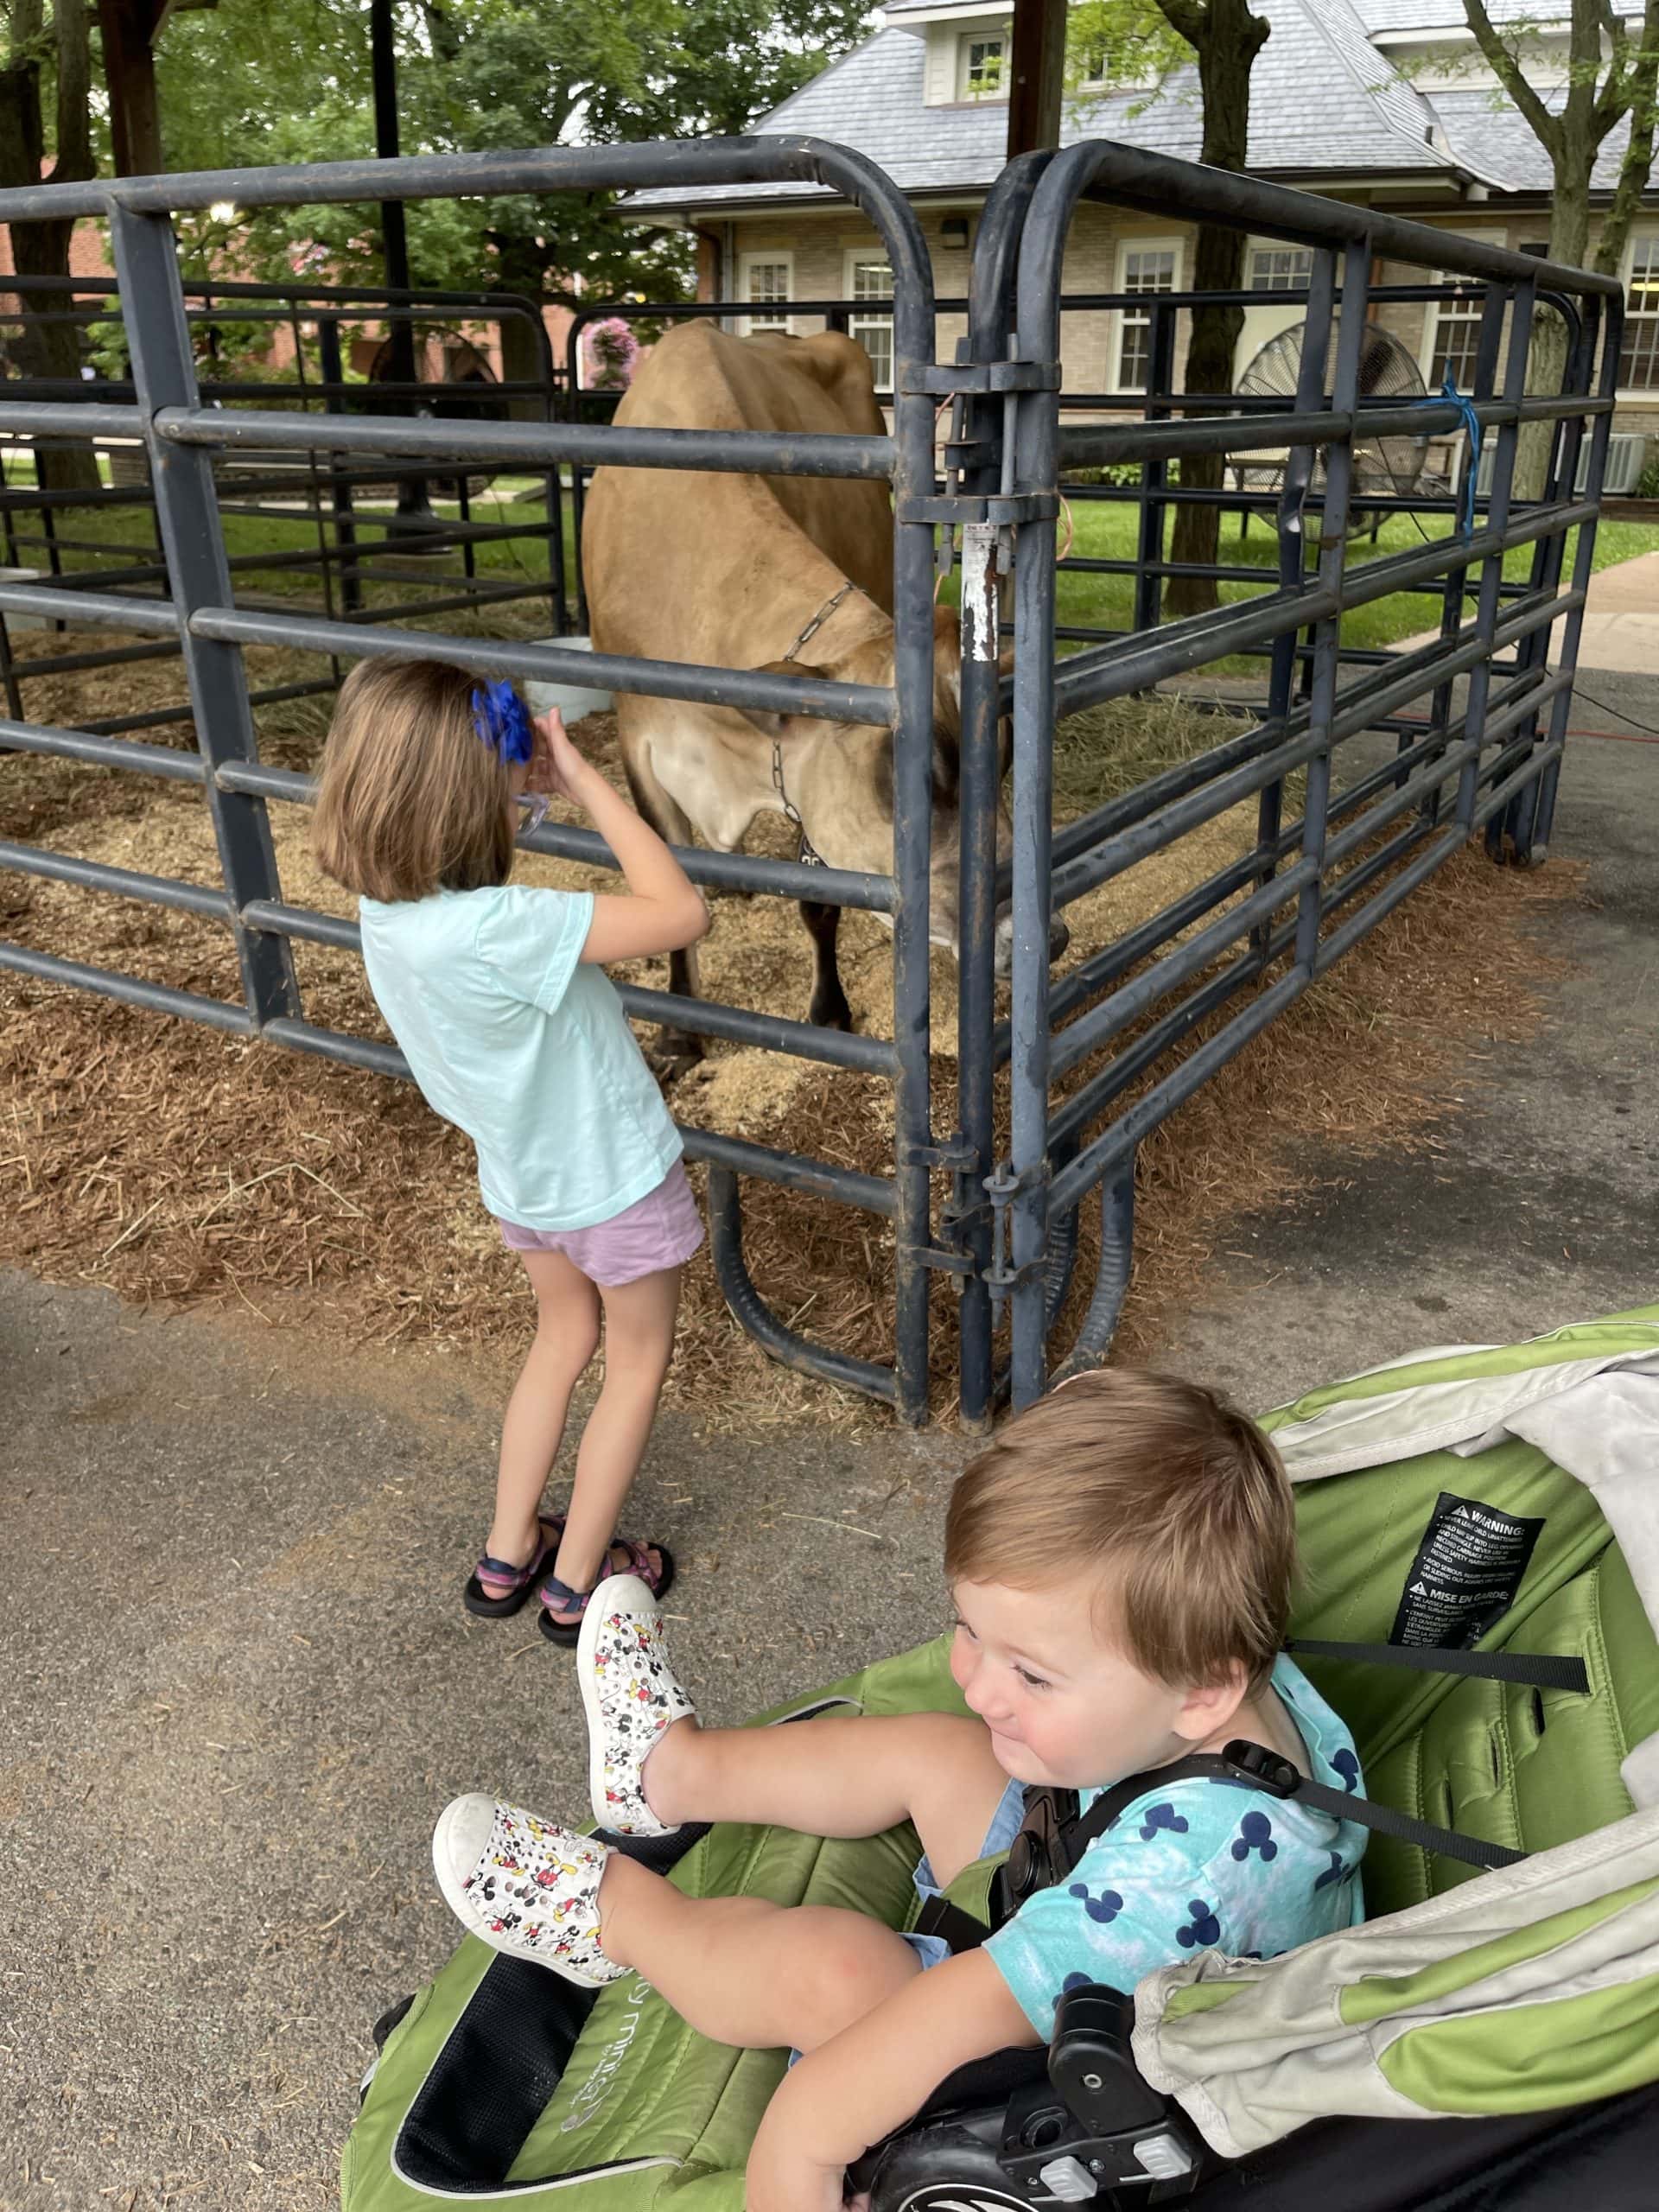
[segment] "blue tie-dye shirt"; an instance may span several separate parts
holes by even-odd
[[[1039,2037],[1050,2038],[1057,2000],[1069,1988],[1096,1981],[1129,1993],[1147,1973],[1210,1948],[1236,1956],[1270,1957],[1363,1919],[1359,1865],[1368,1831],[1268,1793],[1194,1778],[1147,1789],[1126,1807],[1112,1827],[1089,1847],[1069,1881],[1037,1892],[985,1945]],[[1292,1662],[1281,1656],[1272,1682],[1301,1732],[1312,1780],[1351,1794],[1362,1789],[1358,1758],[1347,1728]],[[1081,1792],[1085,1811],[1103,1793]]]

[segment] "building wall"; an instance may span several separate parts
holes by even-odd
[[[702,296],[738,297],[744,256],[790,254],[793,298],[843,297],[849,253],[879,251],[874,232],[853,210],[739,216],[709,228],[713,245],[702,264]],[[1065,257],[1064,289],[1073,294],[1116,293],[1123,288],[1124,254],[1138,246],[1179,244],[1179,263],[1174,289],[1191,285],[1196,230],[1086,203],[1078,209]],[[1117,312],[1080,310],[1062,317],[1062,363],[1068,391],[1103,392],[1116,389],[1122,317]],[[1428,226],[1515,249],[1543,242],[1548,228],[1547,213],[1471,207],[1449,217],[1422,216]],[[965,204],[949,209],[928,206],[918,211],[933,261],[937,294],[941,299],[966,296],[970,251],[944,245],[940,232],[949,215],[969,217],[971,238],[978,210]],[[1426,378],[1432,365],[1439,307],[1417,302],[1379,304],[1373,317],[1399,339]],[[1240,372],[1269,338],[1301,319],[1299,306],[1284,307],[1265,292],[1261,307],[1249,308],[1236,361]],[[1659,391],[1621,398],[1614,429],[1659,438]],[[1373,272],[1378,285],[1423,284],[1435,281],[1440,273],[1382,260]],[[961,315],[942,314],[939,321],[941,359],[950,359],[965,325]],[[824,327],[822,317],[795,316],[790,327],[801,336]],[[1178,358],[1185,350],[1186,318],[1177,335]]]

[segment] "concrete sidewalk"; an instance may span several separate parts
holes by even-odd
[[[353,1357],[211,1317],[165,1320],[17,1275],[0,1278],[0,1452],[10,1586],[0,1648],[3,1727],[0,2203],[9,2212],[314,2212],[330,2204],[373,2017],[432,1972],[454,1942],[426,1859],[431,1819],[454,1791],[497,1785],[555,1811],[582,1803],[583,1747],[569,1665],[526,1624],[473,1622],[458,1602],[488,1495],[499,1390],[458,1361],[410,1353]],[[1506,1339],[1659,1296],[1659,1116],[1651,1044],[1659,1012],[1659,858],[1652,829],[1659,752],[1634,725],[1659,725],[1659,684],[1599,674],[1597,720],[1634,738],[1579,741],[1567,757],[1554,851],[1587,861],[1594,905],[1552,909],[1548,952],[1567,963],[1543,1036],[1473,1067],[1440,1150],[1378,1163],[1310,1141],[1297,1200],[1236,1225],[1197,1303],[1166,1317],[1164,1359],[1229,1385],[1253,1406],[1431,1342]],[[937,1566],[943,1505],[962,1447],[889,1433],[861,1444],[822,1431],[734,1441],[674,1415],[661,1422],[631,1518],[679,1554],[677,1643],[713,1718],[731,1719],[935,1631],[944,1616]]]
[[[1578,664],[1583,671],[1609,671],[1648,677],[1659,672],[1659,550],[1601,569],[1592,576],[1582,621]],[[1403,653],[1434,641],[1440,632],[1432,628],[1402,641],[1396,650]],[[1549,653],[1552,663],[1560,658],[1565,623],[1559,620],[1552,628]]]

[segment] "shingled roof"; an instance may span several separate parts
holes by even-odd
[[[1455,31],[1463,22],[1460,0],[1254,0],[1272,27],[1252,73],[1250,171],[1298,184],[1335,183],[1357,176],[1466,178],[1505,193],[1548,191],[1549,161],[1522,117],[1478,86],[1427,95],[1397,76],[1371,33]],[[821,137],[864,153],[909,194],[986,191],[1004,166],[1007,109],[999,101],[929,105],[924,100],[925,41],[901,19],[939,0],[888,0],[887,26],[763,118],[757,133]],[[1197,68],[1179,70],[1148,105],[1144,91],[1068,99],[1061,138],[1103,137],[1196,160],[1201,139]],[[830,198],[827,187],[764,183],[652,191],[631,196],[630,209],[702,209]],[[1622,125],[1605,147],[1596,183],[1611,185],[1625,135]],[[1496,0],[1495,16],[1519,12],[1526,0]],[[1639,0],[1615,0],[1624,14]]]

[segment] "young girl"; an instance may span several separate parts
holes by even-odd
[[[613,1529],[643,1454],[671,1354],[682,1265],[702,1243],[702,1224],[680,1160],[682,1143],[601,963],[667,952],[693,944],[708,930],[707,909],[668,849],[570,743],[556,711],[533,722],[514,690],[446,663],[378,659],[358,664],[342,686],[323,758],[313,844],[323,871],[359,895],[364,959],[373,995],[429,1105],[474,1141],[482,1198],[524,1265],[538,1302],[537,1332],[504,1415],[493,1521],[463,1603],[486,1618],[515,1614],[539,1586],[543,1634],[574,1646],[591,1592],[608,1574],[636,1573],[660,1596],[674,1572],[666,1548],[617,1539]],[[631,898],[511,886],[518,817],[534,827],[554,795],[578,804],[620,861]],[[542,1517],[539,1502],[561,1445],[569,1399],[598,1344],[603,1313],[605,1380],[582,1438],[567,1516]]]

